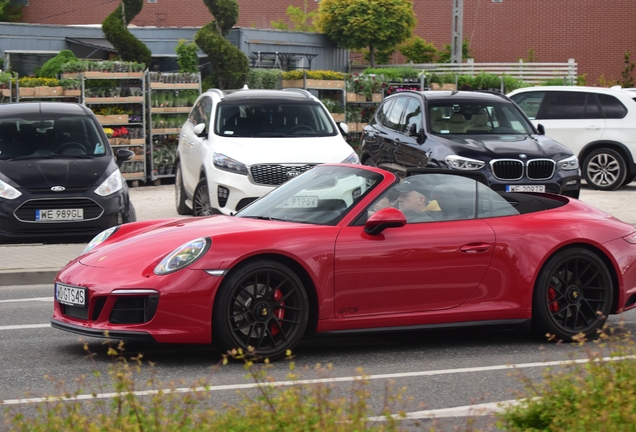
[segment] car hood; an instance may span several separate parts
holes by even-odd
[[[339,163],[343,161],[354,152],[351,146],[345,142],[341,135],[323,137],[298,137],[238,138],[224,137],[213,145],[213,152],[221,153],[246,165],[277,163],[306,163],[310,164],[331,163]]]
[[[114,167],[106,172],[110,164],[114,163],[111,157],[104,156],[90,159],[69,158],[8,160],[0,161],[0,172],[19,188],[28,189],[41,189],[56,186],[62,186],[75,189],[87,188],[91,186],[98,185],[113,171]]]
[[[546,137],[538,135],[489,135],[485,134],[468,136],[450,135],[447,137],[439,137],[440,140],[453,149],[456,154],[467,157],[471,157],[482,160],[486,159],[494,159],[511,158],[518,159],[520,154],[525,154],[529,159],[536,158],[551,158],[559,160],[570,156],[574,154],[564,146]]]
[[[169,253],[191,240],[202,237],[212,237],[211,252],[226,246],[249,251],[254,239],[259,236],[258,232],[267,231],[269,235],[276,231],[272,238],[288,237],[295,242],[294,234],[298,229],[307,230],[309,225],[304,224],[261,220],[220,215],[208,217],[183,218],[125,224],[114,234],[113,241],[105,243],[79,259],[83,265],[95,267],[124,269],[129,268],[137,268],[141,271],[151,273],[155,266]]]

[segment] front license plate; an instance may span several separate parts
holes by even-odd
[[[50,221],[82,220],[83,220],[83,209],[51,209],[47,210],[35,210],[35,220],[43,222]]]
[[[545,185],[507,185],[506,187],[506,191],[509,192],[532,192],[545,193]]]
[[[318,207],[318,196],[295,196],[290,198],[289,198],[282,203],[279,207],[286,208],[314,208]]]
[[[58,302],[67,305],[75,306],[79,306],[86,307],[86,289],[82,288],[72,287],[60,284],[55,284],[55,297]]]

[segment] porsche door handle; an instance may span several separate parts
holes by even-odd
[[[490,248],[490,244],[488,243],[470,243],[472,244],[467,244],[461,247],[459,251],[466,253],[476,253],[485,252],[489,250]]]

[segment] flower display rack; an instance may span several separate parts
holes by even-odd
[[[201,74],[149,72],[148,76],[147,95],[148,117],[148,136],[149,140],[148,149],[147,171],[149,180],[159,184],[162,178],[173,178],[180,130],[181,126],[185,121],[201,91]]]
[[[135,156],[123,164],[120,169],[124,177],[134,186],[147,180],[146,167],[146,107],[144,95],[146,91],[146,72],[117,72],[83,71],[83,72],[62,74],[62,79],[72,79],[76,75],[81,82],[82,103],[93,111],[108,136],[110,144],[115,152],[119,148],[126,148],[134,152]]]

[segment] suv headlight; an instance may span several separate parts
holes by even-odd
[[[207,237],[202,237],[190,241],[180,246],[169,254],[155,267],[154,272],[157,275],[163,275],[175,272],[189,265],[205,254],[209,249],[211,245],[211,239]]]
[[[244,175],[248,175],[247,167],[243,164],[223,154],[218,153],[213,153],[213,165],[219,169],[240,174]]]
[[[360,164],[360,160],[357,154],[355,152],[350,155],[344,160],[340,163],[351,164]]]
[[[1,180],[0,181],[0,197],[3,198],[8,199],[10,200],[15,199],[22,195],[19,191],[10,185],[5,182]]]
[[[459,156],[455,155],[450,155],[445,158],[446,163],[449,167],[453,169],[464,170],[479,170],[485,166],[485,162],[469,158]]]
[[[94,192],[99,195],[104,197],[112,194],[122,189],[123,185],[123,180],[121,172],[119,170],[115,170]]]
[[[575,170],[579,168],[579,165],[578,158],[574,155],[567,158],[561,160],[557,162],[558,165],[561,169],[566,170]]]

